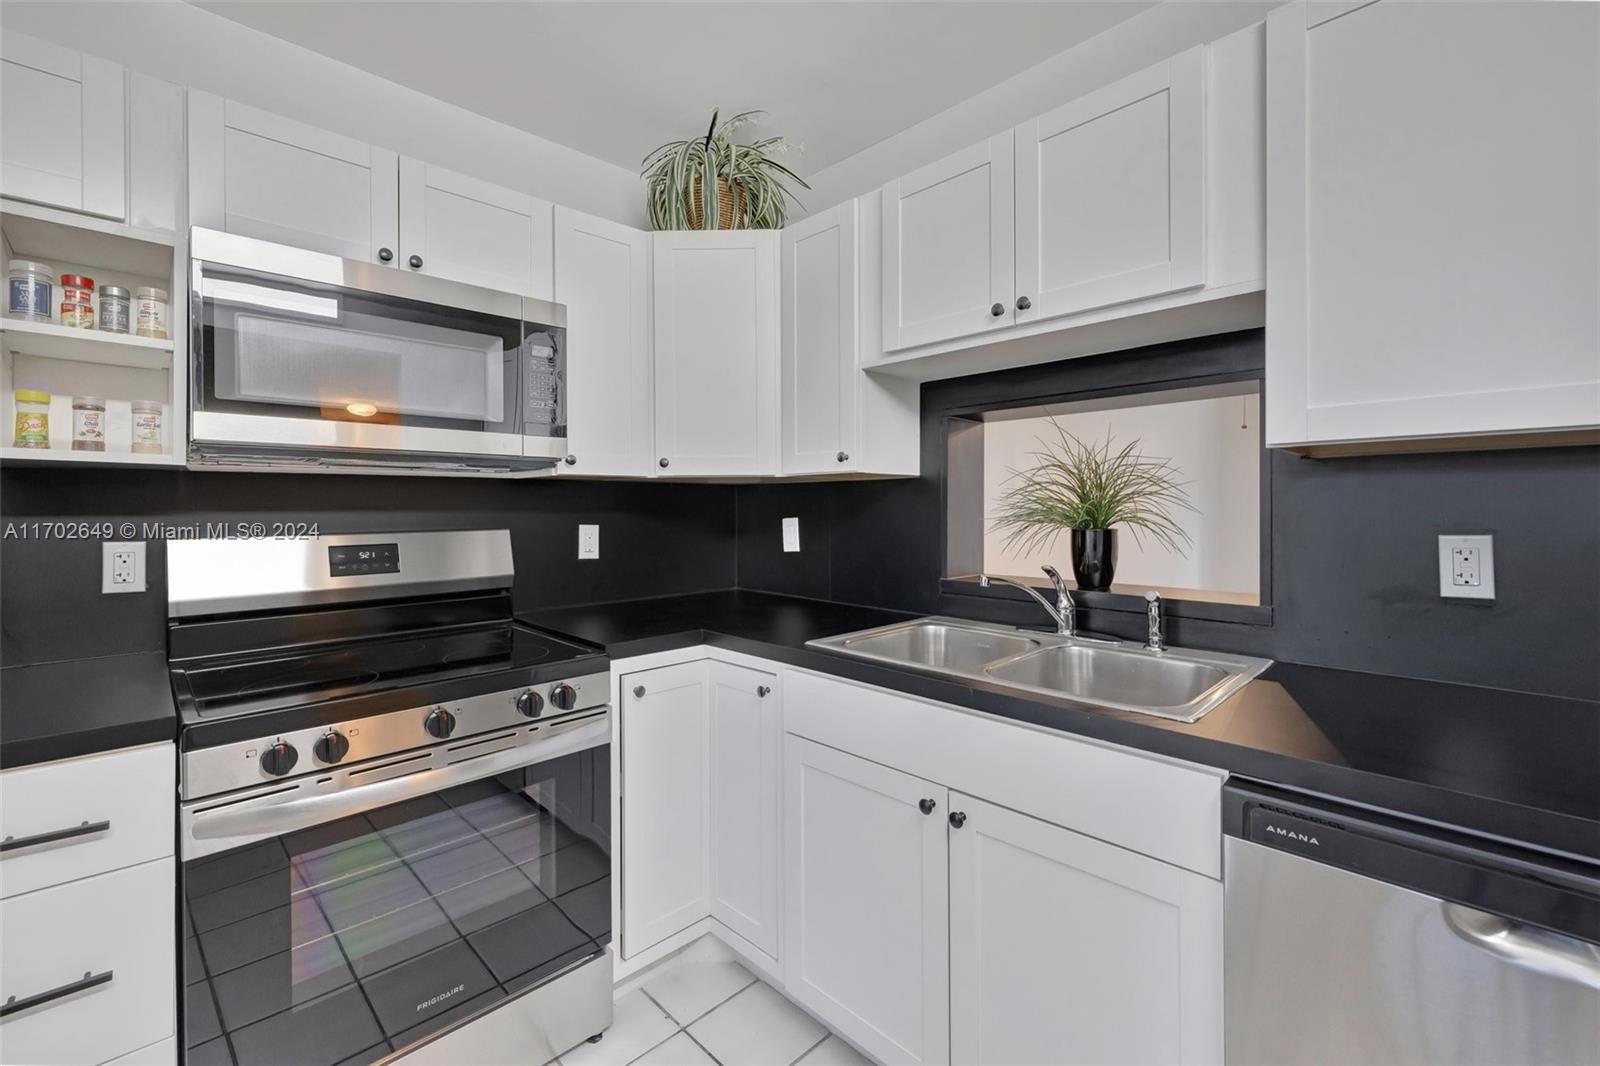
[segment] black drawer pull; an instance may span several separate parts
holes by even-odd
[[[81,979],[59,987],[21,999],[11,995],[0,1007],[0,1017],[27,1010],[90,988],[109,983],[113,977],[113,971],[108,970],[97,975],[87,971]]]
[[[20,838],[8,836],[0,844],[0,854],[17,849],[40,845],[81,836],[109,831],[111,824],[109,820],[93,822],[85,821],[75,827],[50,831]]]

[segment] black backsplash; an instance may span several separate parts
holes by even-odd
[[[1272,624],[1266,626],[1169,618],[1168,635],[1173,643],[1264,655],[1280,660],[1600,700],[1600,447],[1577,447],[1314,460],[1274,450],[1270,455]],[[1251,332],[930,384],[923,391],[923,477],[912,481],[743,486],[738,489],[739,587],[928,613],[938,612],[1038,626],[1046,620],[1031,602],[942,595],[944,420],[953,411],[1155,382],[1191,382],[1261,370],[1262,332]],[[1497,600],[1483,603],[1442,600],[1438,595],[1436,535],[1462,532],[1494,534]],[[1143,639],[1143,614],[1087,610],[1081,620],[1089,629]],[[802,552],[781,552],[780,519],[799,516]]]
[[[505,527],[511,530],[516,568],[515,603],[519,610],[729,588],[735,584],[735,492],[730,486],[529,480],[525,481],[246,473],[8,468],[0,473],[0,525],[65,520],[157,522],[316,522],[323,533]],[[0,662],[9,665],[165,648],[165,550],[159,538],[147,542],[147,594],[102,595],[100,541],[30,540],[10,537],[0,542]],[[601,525],[601,559],[576,560],[578,523]]]

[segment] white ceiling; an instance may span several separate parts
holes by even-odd
[[[805,150],[788,161],[805,176],[816,172],[1155,5],[1148,2],[961,2],[729,3],[335,2],[196,0],[209,11],[459,106],[633,170],[655,145],[703,131],[711,111],[767,109],[759,134],[782,133]]]

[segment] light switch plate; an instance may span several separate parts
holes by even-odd
[[[782,521],[782,544],[784,552],[800,552],[799,525],[798,517],[784,517]]]
[[[109,542],[102,542],[102,594],[146,592],[145,542]]]
[[[596,559],[600,558],[599,537],[599,524],[580,524],[578,528],[578,559],[583,560]]]
[[[1440,597],[1452,599],[1475,599],[1492,600],[1496,598],[1492,535],[1439,535],[1438,541]]]

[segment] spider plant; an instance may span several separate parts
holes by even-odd
[[[663,144],[644,157],[642,175],[647,183],[649,215],[655,230],[717,229],[720,221],[719,193],[724,186],[732,195],[731,229],[776,229],[784,226],[790,201],[795,199],[787,184],[791,182],[809,190],[807,183],[775,158],[793,148],[784,137],[769,137],[738,144],[732,137],[739,129],[756,124],[760,111],[743,111],[719,123],[719,112],[714,111],[705,136]]]
[[[1127,527],[1140,544],[1145,533],[1168,550],[1183,556],[1191,537],[1173,518],[1174,510],[1195,511],[1178,468],[1169,459],[1148,457],[1140,451],[1138,438],[1116,448],[1110,431],[1103,442],[1084,442],[1051,418],[1056,440],[1039,439],[1041,450],[1030,454],[1037,462],[1026,470],[1011,469],[993,520],[995,529],[1008,531],[1005,540],[1008,550],[1019,548],[1029,553],[1050,547],[1064,530]]]

